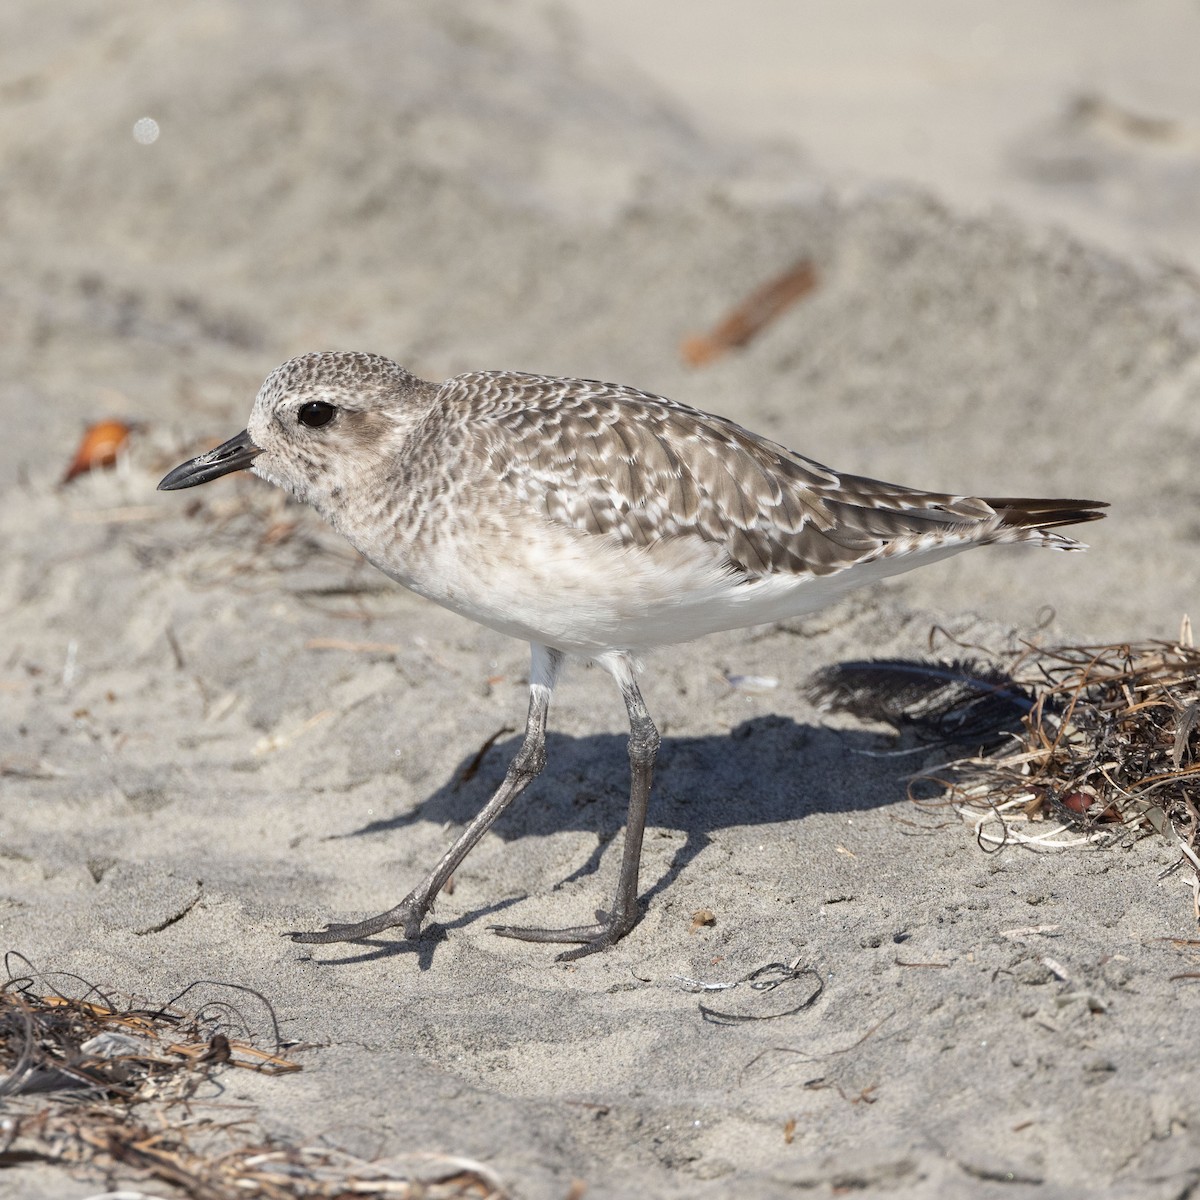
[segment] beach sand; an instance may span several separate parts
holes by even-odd
[[[1175,132],[1155,139],[1112,116],[1142,103],[1116,94],[1074,133],[1062,123],[1089,80],[1047,67],[1015,140],[1004,89],[1026,96],[1019,71],[991,78],[970,147],[999,179],[995,205],[955,193],[952,137],[928,176],[890,159],[873,177],[863,137],[887,126],[848,121],[846,158],[830,163],[772,128],[757,139],[710,107],[667,70],[657,79],[635,26],[542,4],[110,4],[10,2],[0,20],[0,230],[0,546],[0,947],[115,990],[163,1001],[197,978],[246,984],[268,997],[305,1070],[289,1077],[226,1074],[223,1102],[251,1105],[266,1133],[298,1145],[322,1140],[365,1157],[438,1150],[486,1162],[517,1197],[607,1196],[1183,1196],[1200,1181],[1197,985],[1193,895],[1169,845],[1154,837],[1117,848],[985,854],[953,813],[931,822],[906,799],[907,775],[938,754],[892,756],[882,731],[816,712],[803,693],[812,671],[842,659],[927,652],[931,628],[986,646],[1174,637],[1198,594],[1200,330],[1194,218],[1200,163],[1196,85],[1172,49],[1156,99]],[[552,949],[494,937],[488,922],[576,923],[610,898],[627,787],[623,708],[606,675],[572,666],[555,699],[546,772],[465,863],[421,942],[301,948],[280,934],[378,911],[399,901],[500,781],[518,734],[503,733],[467,782],[460,777],[486,739],[525,717],[528,649],[406,593],[366,566],[312,514],[248,475],[177,496],[153,490],[167,468],[242,429],[260,379],[292,353],[337,348],[384,352],[431,379],[491,367],[614,379],[724,414],[839,469],[943,491],[1097,497],[1113,503],[1085,555],[983,549],[904,577],[808,619],[715,637],[652,656],[642,690],[664,737],[643,861],[643,921],[611,952],[557,965]],[[745,348],[696,370],[678,350],[764,281],[807,258],[819,285]],[[775,961],[814,968],[825,988],[811,1008],[776,1020],[715,1023],[700,1005],[762,1015],[799,1005],[805,986],[696,994],[679,977],[727,983]],[[1197,18],[1175,5],[1106,5],[1087,31],[1107,55],[1151,11],[1176,49]],[[76,1199],[103,1190],[97,1175],[25,1164],[0,1171],[0,1197]],[[59,483],[85,425],[108,417],[137,424],[115,469]],[[807,6],[810,26],[762,43],[777,56],[762,82],[786,77],[790,39],[847,41],[832,7]],[[694,8],[718,44],[728,21],[779,15],[768,3]],[[1055,157],[1093,163],[1094,186],[1029,169]],[[850,6],[882,38],[892,5]],[[913,8],[938,43],[944,5]],[[875,75],[830,71],[830,96]],[[143,116],[159,124],[150,145],[131,133]],[[1172,220],[1181,231],[1177,258],[1163,259]],[[1175,215],[1148,222],[1139,195]]]

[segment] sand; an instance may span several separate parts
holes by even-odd
[[[894,161],[873,177],[849,130],[844,162],[750,136],[648,69],[636,27],[600,30],[560,6],[425,4],[34,3],[12,0],[0,18],[3,188],[0,253],[0,545],[0,948],[159,1001],[196,978],[234,980],[270,997],[289,1039],[313,1044],[295,1077],[226,1077],[226,1100],[252,1103],[269,1134],[380,1156],[434,1149],[486,1161],[518,1197],[562,1197],[580,1179],[594,1196],[990,1195],[1181,1197],[1200,1180],[1196,997],[1195,956],[1169,940],[1197,937],[1191,892],[1167,844],[1151,837],[1124,849],[985,855],[958,821],[916,825],[904,781],[921,757],[887,757],[881,732],[814,712],[802,689],[814,669],[851,656],[922,653],[933,625],[986,644],[1173,636],[1197,595],[1200,309],[1191,242],[1171,262],[1134,216],[1140,188],[1185,214],[1200,176],[1193,110],[1165,107],[1195,83],[1181,74],[1156,94],[1182,132],[1169,145],[1127,137],[1102,162],[1110,204],[1052,173],[1034,187],[1012,156],[1003,75],[971,146],[1025,198],[985,207]],[[524,717],[528,649],[408,595],[368,569],[312,515],[248,476],[177,496],[153,491],[167,467],[241,428],[261,377],[291,353],[328,347],[386,352],[429,378],[494,366],[615,379],[719,411],[835,466],[921,486],[995,494],[1085,494],[1113,502],[1086,555],[982,550],[858,595],[817,617],[713,638],[652,657],[643,690],[664,738],[644,857],[644,920],[612,952],[558,965],[548,949],[494,938],[486,924],[586,921],[612,888],[627,784],[622,704],[604,675],[575,666],[555,697],[546,773],[461,868],[427,938],[305,950],[279,934],[380,910],[399,900],[497,784],[516,741],[504,733],[469,782],[459,779],[482,743]],[[820,287],[744,349],[700,371],[684,366],[677,348],[764,280],[802,257],[817,263]],[[810,1009],[773,1021],[715,1024],[699,1005],[782,1012],[781,992],[696,995],[678,977],[729,982],[773,961],[817,970],[825,991]],[[110,416],[139,423],[117,469],[58,484],[84,426]],[[29,1166],[0,1171],[0,1197],[84,1197],[103,1189],[98,1178]],[[1046,152],[1083,81],[1047,69],[1022,153]],[[1112,59],[1127,23],[1172,5],[1113,6],[1085,28]],[[846,40],[838,16],[810,7],[812,39]],[[727,675],[769,676],[778,686],[740,691]],[[718,45],[727,13],[697,6]],[[146,115],[161,129],[149,146],[131,136]],[[943,37],[938,5],[923,4],[930,39]],[[952,138],[937,171],[955,174]]]

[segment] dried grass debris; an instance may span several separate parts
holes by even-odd
[[[1048,647],[1028,644],[1002,661],[971,667],[996,697],[1029,697],[1025,714],[997,745],[916,774],[909,783],[909,797],[924,810],[952,808],[972,825],[981,848],[994,852],[1015,844],[1038,849],[1110,844],[1154,832],[1168,839],[1181,852],[1178,867],[1190,867],[1196,916],[1200,917],[1200,658],[1185,628],[1180,640]],[[829,708],[878,719],[881,709],[862,663],[853,665],[852,685],[838,689],[836,675],[824,671],[817,696]],[[939,673],[961,680],[964,663],[914,663],[910,672],[899,672],[893,659],[882,673],[888,720],[900,725],[905,715],[896,709],[895,677],[925,673],[936,683]],[[914,719],[948,733],[956,730],[929,707],[929,690],[920,695]],[[966,696],[982,691],[964,686],[946,695],[956,721]]]
[[[366,1162],[329,1145],[285,1145],[264,1135],[251,1108],[223,1101],[219,1075],[238,1068],[276,1076],[300,1070],[281,1041],[274,1011],[262,994],[239,985],[201,981],[159,1006],[114,994],[67,972],[40,972],[19,953],[5,955],[8,980],[0,986],[0,1169],[38,1162],[60,1165],[82,1176],[104,1178],[109,1187],[147,1178],[193,1200],[344,1200],[354,1197],[384,1197],[397,1200],[503,1200],[507,1193],[495,1175],[482,1164],[440,1154],[413,1154]]]

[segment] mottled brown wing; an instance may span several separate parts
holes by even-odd
[[[480,372],[457,377],[443,386],[443,404],[461,409],[476,433],[489,475],[525,503],[576,529],[647,548],[664,539],[695,537],[722,546],[732,569],[751,578],[777,573],[828,575],[880,550],[895,539],[957,529],[995,515],[982,500],[916,491],[837,473],[741,428],[732,422],[639,390],[587,380],[567,380],[516,373]]]

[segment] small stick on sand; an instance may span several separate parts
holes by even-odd
[[[750,294],[707,334],[688,336],[681,344],[680,351],[685,362],[692,367],[703,366],[733,349],[744,346],[767,325],[798,300],[813,290],[819,278],[811,261],[804,260],[795,264],[782,274],[763,285]]]

